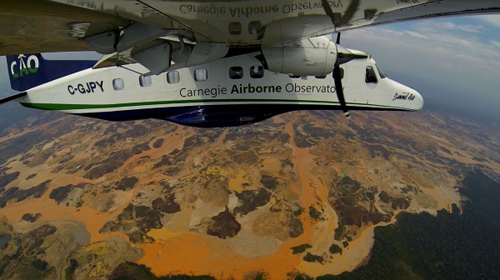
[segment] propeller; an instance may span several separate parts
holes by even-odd
[[[338,56],[337,61],[335,64],[332,74],[332,76],[334,80],[336,91],[337,96],[339,100],[340,106],[344,114],[347,118],[350,118],[350,114],[347,107],[345,100],[342,83],[342,71],[339,65],[342,60],[343,56],[343,53],[339,52],[338,51]],[[341,33],[340,32],[337,34],[337,38],[336,42],[337,46],[339,46]]]
[[[354,54],[345,53],[338,51],[338,55],[336,63],[332,74],[335,82],[336,91],[342,110],[348,119],[350,115],[345,101],[342,84],[342,75],[341,70],[339,65],[347,62],[353,59],[361,58],[361,56]],[[346,25],[353,19],[354,15],[358,10],[360,6],[361,0],[352,0],[342,16],[341,14],[339,19],[332,9],[328,1],[329,0],[321,0],[324,9],[327,16],[329,16],[336,30],[340,26]],[[340,32],[338,32],[337,39],[337,48],[339,48],[340,38]]]
[[[345,100],[342,83],[341,70],[339,65],[335,65],[332,75],[334,80],[337,96],[338,97],[341,108],[344,113],[344,114],[347,118],[351,117],[347,107]]]

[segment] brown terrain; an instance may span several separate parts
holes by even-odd
[[[436,212],[462,202],[456,186],[466,171],[475,168],[494,174],[500,174],[500,135],[482,124],[429,112],[413,113],[357,113],[349,120],[331,112],[290,112],[255,125],[223,129],[196,129],[155,120],[128,122],[110,122],[52,113],[43,113],[11,126],[0,135],[0,279],[108,279],[127,272],[125,268],[133,263],[144,265],[155,275],[208,275],[218,279],[280,279],[341,273],[352,270],[367,261],[373,243],[374,227],[393,223],[398,212]]]

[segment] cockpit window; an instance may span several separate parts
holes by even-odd
[[[372,66],[368,66],[366,67],[365,82],[368,83],[378,83],[378,80],[375,72]]]
[[[386,75],[382,70],[376,63],[375,65],[379,74],[382,80],[383,79],[387,77]]]

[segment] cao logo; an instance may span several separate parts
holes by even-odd
[[[35,55],[30,55],[30,56],[26,58],[25,54],[20,54],[18,57],[18,61],[15,61],[11,63],[10,68],[11,75],[15,78],[19,78],[23,76],[23,75],[27,75],[32,74],[37,72],[40,64],[38,57]]]

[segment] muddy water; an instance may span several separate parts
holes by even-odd
[[[145,251],[145,256],[138,262],[152,268],[153,273],[157,275],[165,275],[174,273],[193,274],[209,274],[222,279],[233,277],[237,279],[242,279],[249,271],[264,271],[270,279],[287,279],[286,275],[296,267],[299,263],[298,257],[292,255],[286,245],[281,247],[277,253],[261,258],[251,258],[240,255],[226,249],[223,243],[223,240],[219,240],[215,237],[207,237],[201,236],[191,233],[184,233],[180,236],[175,233],[167,233],[163,232],[162,235],[165,239],[153,244],[142,244],[137,246]]]

